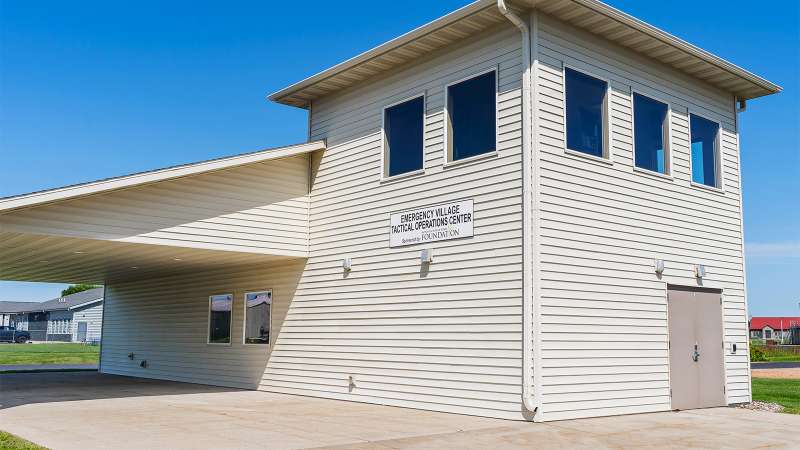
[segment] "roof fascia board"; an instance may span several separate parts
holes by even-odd
[[[363,53],[273,93],[268,96],[268,100],[294,106],[286,99],[325,80],[393,50],[478,12],[487,9],[496,7],[496,0],[479,0]],[[576,4],[581,5],[598,14],[602,14],[633,30],[637,31],[717,67],[737,77],[745,80],[764,90],[748,98],[754,98],[783,91],[781,87],[740,67],[647,23],[608,5],[598,0],[568,0]],[[534,8],[554,0],[522,0],[510,2]]]
[[[266,161],[325,149],[325,141],[316,141],[308,143],[301,144],[201,162],[134,174],[92,182],[0,199],[0,213],[12,211],[16,209],[106,192],[156,182],[236,167],[248,164]]]
[[[411,42],[480,11],[496,6],[496,0],[478,0],[446,15],[432,21],[398,37],[336,65],[273,93],[267,96],[269,100],[280,103],[281,99],[285,97],[355,66],[375,58],[389,51]]]
[[[738,66],[724,59],[706,51],[694,45],[626,13],[597,0],[570,0],[595,11],[647,35],[686,52],[737,76],[745,79],[773,93],[781,92],[781,87]]]
[[[72,306],[67,309],[72,310],[82,307],[95,303],[97,303],[103,301],[103,297],[100,297],[100,298],[89,300],[85,302],[75,305]]]

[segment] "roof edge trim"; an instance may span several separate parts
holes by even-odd
[[[663,30],[609,5],[597,0],[571,0],[615,20],[647,34],[667,44],[679,48],[724,70],[746,79],[772,93],[782,92],[783,88],[749,71]]]
[[[496,0],[478,0],[410,31],[342,62],[273,93],[266,97],[273,102],[282,103],[281,99],[298,91],[324,80],[329,77],[362,63],[379,56],[384,53],[424,36],[461,19],[486,9],[496,6]]]
[[[266,96],[271,101],[295,107],[308,108],[308,101],[304,100],[302,93],[320,83],[403,46],[479,12],[496,7],[496,0],[478,0],[474,2],[355,56]],[[743,97],[750,99],[781,92],[783,88],[749,71],[646,22],[598,0],[567,0],[573,3],[584,7],[597,14],[602,15],[640,33],[674,48],[747,82],[760,89]],[[509,0],[516,5],[534,9],[540,8],[542,4],[558,0]],[[307,102],[304,106],[300,106],[303,101]]]
[[[104,300],[104,299],[101,295],[101,297],[94,299],[88,300],[82,303],[75,305],[69,307],[68,310],[73,310],[77,308],[83,307],[87,305],[100,302]]]
[[[231,168],[248,164],[302,154],[325,149],[326,145],[324,141],[314,141],[306,143],[268,149],[226,157],[175,166],[84,183],[24,194],[0,199],[0,213],[8,212],[16,209],[106,192],[146,184]]]

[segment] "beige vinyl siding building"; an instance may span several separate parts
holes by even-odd
[[[311,140],[326,140],[327,150],[314,160],[315,174],[311,192],[310,255],[260,388],[280,392],[317,395],[470,414],[484,414],[519,419],[521,303],[520,107],[521,65],[519,33],[505,25],[492,32],[475,37],[458,48],[441,52],[420,64],[315,103],[311,117]],[[488,70],[497,70],[497,152],[482,161],[445,167],[443,114],[445,85]],[[473,199],[476,211],[474,238],[467,241],[444,241],[435,245],[435,263],[426,269],[419,265],[419,246],[386,248],[390,213],[463,199]],[[424,93],[424,174],[387,181],[381,179],[381,121],[383,106]],[[354,268],[346,278],[342,276],[342,255],[351,256]],[[352,375],[356,378],[352,389],[342,382]]]
[[[750,401],[737,113],[747,100],[777,92],[781,88],[599,2],[589,0],[479,1],[272,95],[271,100],[309,110],[309,143],[0,200],[0,279],[97,282],[106,284],[101,372],[200,383],[510,419],[543,421],[735,404]],[[654,125],[634,105],[638,94],[667,111]],[[655,170],[641,168],[645,150],[661,159]],[[658,144],[638,144],[653,126],[661,132]],[[447,220],[426,231],[426,219],[441,215]],[[690,329],[701,319],[710,325],[695,337]],[[45,247],[55,263],[41,263]],[[251,304],[258,293],[270,303]]]
[[[708,274],[702,286],[723,290],[724,334],[720,340],[746,349],[747,339],[738,160],[738,134],[733,96],[664,67],[656,66],[632,52],[600,42],[587,33],[540,14],[539,53],[541,58],[539,84],[540,200],[539,265],[542,355],[542,388],[547,418],[557,419],[670,409],[670,397],[666,284],[696,286],[693,264],[705,264]],[[574,67],[610,80],[611,138],[609,162],[599,162],[564,152],[563,66]],[[632,90],[669,102],[672,172],[666,177],[635,169],[633,155]],[[688,125],[688,110],[721,122],[722,159],[724,187],[720,192],[691,185]],[[748,355],[743,352],[725,357],[725,386],[729,403],[749,402]],[[655,258],[664,260],[668,269],[659,280],[652,271]]]

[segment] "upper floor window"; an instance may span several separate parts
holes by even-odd
[[[422,96],[385,108],[383,121],[384,143],[384,177],[390,177],[416,171],[423,169],[423,139],[425,98]]]
[[[719,125],[720,124],[690,113],[691,166],[692,181],[699,184],[714,187],[720,187],[720,166],[718,145],[719,135]]]
[[[633,97],[635,161],[636,167],[663,174],[669,174],[669,122],[668,118],[669,110],[668,105],[634,92]]]
[[[606,123],[606,116],[608,84],[604,81],[569,68],[565,68],[566,133],[566,143],[567,149],[602,158],[608,158],[608,135]]]
[[[452,85],[447,87],[447,148],[449,161],[456,161],[496,151],[496,72],[492,71]]]

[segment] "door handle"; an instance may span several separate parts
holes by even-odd
[[[694,346],[694,351],[692,357],[693,361],[698,362],[700,355],[699,351],[698,350],[698,346],[697,342]]]

